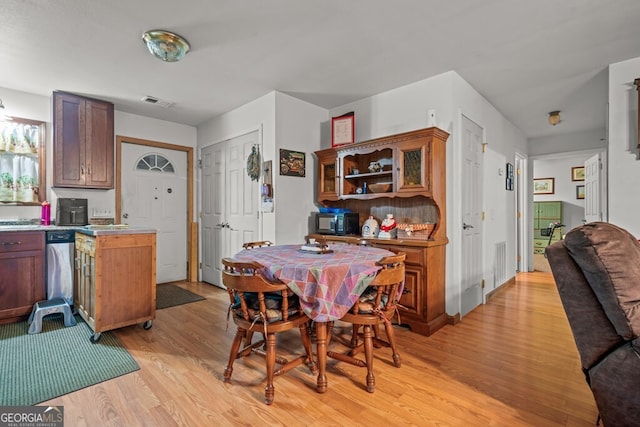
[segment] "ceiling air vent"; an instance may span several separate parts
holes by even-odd
[[[160,106],[166,108],[170,107],[173,103],[166,101],[150,96],[146,96],[142,98],[144,102]]]

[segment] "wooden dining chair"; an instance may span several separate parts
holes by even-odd
[[[248,250],[246,249],[251,249],[261,247],[268,247],[273,245],[274,244],[270,241],[266,240],[265,241],[261,241],[245,242],[243,245],[243,249]],[[245,345],[249,345],[251,342],[253,338],[253,332],[248,331],[245,340]],[[266,346],[266,339],[265,342],[265,348]]]
[[[400,357],[396,347],[395,336],[391,320],[396,315],[404,281],[405,273],[404,263],[406,255],[403,251],[395,255],[382,258],[377,263],[381,268],[372,282],[356,303],[340,320],[353,325],[353,338],[351,344],[351,350],[345,354],[332,351],[327,352],[328,357],[358,366],[367,368],[366,385],[366,390],[372,394],[375,390],[375,378],[373,372],[373,347],[390,347],[392,351],[393,363],[395,367],[401,367]],[[379,333],[379,325],[384,325],[386,340],[382,339]],[[361,326],[363,330],[363,340],[358,340],[358,331]],[[330,339],[333,325],[329,323],[328,340]],[[364,351],[364,360],[355,356]]]
[[[258,247],[272,246],[274,244],[270,241],[255,241],[253,242],[247,242],[243,244],[243,249],[250,249]]]
[[[237,327],[237,331],[231,346],[228,363],[224,371],[224,379],[228,382],[232,376],[234,360],[256,353],[266,357],[267,383],[265,389],[265,403],[273,404],[275,390],[273,383],[274,378],[305,362],[313,374],[319,370],[313,357],[309,329],[310,320],[300,309],[297,297],[289,295],[289,289],[284,283],[268,281],[259,271],[264,267],[257,262],[239,262],[224,257],[223,283],[227,288],[230,298],[230,304],[227,316],[231,316]],[[305,353],[290,361],[276,355],[276,334],[295,328],[299,328]],[[246,343],[240,348],[247,334],[256,332],[263,333],[263,339],[254,343]]]

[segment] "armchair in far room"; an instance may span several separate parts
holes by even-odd
[[[574,338],[580,356],[582,369],[594,397],[601,418],[605,427],[640,426],[640,245],[635,237],[623,229],[612,224],[601,222],[593,222],[575,228],[565,235],[565,239],[546,247],[546,253]]]

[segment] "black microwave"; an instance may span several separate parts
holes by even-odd
[[[321,213],[316,213],[315,226],[315,232],[319,234],[336,235],[356,235],[360,234],[359,219],[359,213]]]

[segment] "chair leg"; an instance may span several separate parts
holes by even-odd
[[[312,346],[310,336],[309,323],[307,322],[299,325],[301,336],[302,342],[307,355],[306,362],[312,373],[315,374],[318,372],[318,367],[313,356]]]
[[[353,324],[352,327],[352,336],[350,345],[353,349],[354,348],[358,346],[358,334],[360,326],[360,325]]]
[[[394,366],[401,367],[401,359],[396,346],[395,333],[392,325],[390,321],[385,321],[385,330],[387,337],[389,343],[392,350],[392,354]]]
[[[373,334],[371,325],[364,325],[364,346],[365,356],[367,371],[366,384],[366,388],[369,393],[373,393],[375,390],[375,378],[373,372]]]
[[[327,334],[327,338],[326,345],[328,349],[329,347],[333,332],[334,326],[334,322],[332,321],[328,322],[327,321],[326,328]]]
[[[231,378],[233,370],[233,364],[236,358],[242,342],[246,335],[246,331],[244,329],[238,328],[236,334],[232,343],[228,362],[227,366],[224,371],[224,378],[227,382]]]
[[[265,403],[269,405],[273,404],[275,390],[274,389],[273,380],[274,382],[274,374],[276,359],[276,338],[275,333],[268,333],[266,337],[266,342],[267,346],[266,351],[266,360],[267,380],[267,384],[265,388]]]

